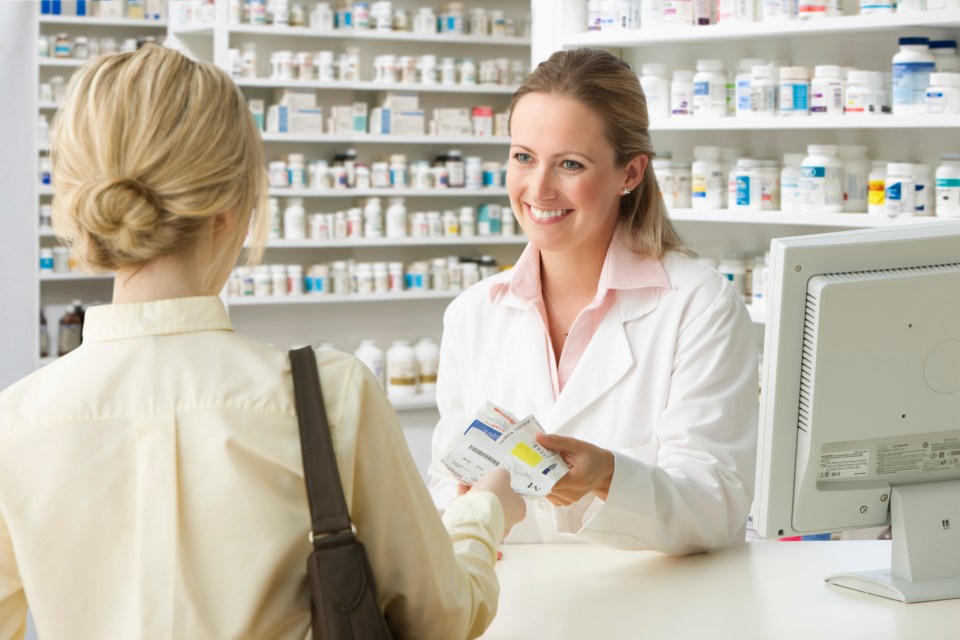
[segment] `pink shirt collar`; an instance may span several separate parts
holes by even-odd
[[[615,234],[608,248],[599,279],[597,293],[590,307],[604,298],[609,290],[625,290],[652,287],[664,287],[668,288],[672,286],[660,261],[650,256],[642,256],[624,247]],[[532,302],[542,299],[540,275],[540,252],[532,243],[528,243],[510,273],[510,278],[491,286],[489,294],[491,301],[496,302],[508,291],[521,301]]]

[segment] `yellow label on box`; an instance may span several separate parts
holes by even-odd
[[[534,467],[542,461],[543,457],[525,443],[520,442],[512,449],[511,454],[523,462],[532,467]]]

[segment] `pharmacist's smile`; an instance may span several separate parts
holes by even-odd
[[[540,208],[529,203],[524,203],[528,217],[539,224],[553,224],[561,221],[567,218],[573,213],[573,209],[544,208]]]

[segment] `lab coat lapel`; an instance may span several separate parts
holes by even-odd
[[[659,287],[646,287],[641,289],[618,292],[618,303],[609,310],[599,326],[549,414],[544,427],[551,432],[560,432],[574,417],[600,398],[616,384],[635,365],[633,353],[626,328],[626,323],[648,314],[655,309],[659,301],[660,291]]]
[[[532,414],[536,416],[546,416],[554,404],[554,395],[549,367],[549,357],[542,322],[535,308],[529,303],[520,303],[515,299],[509,304],[523,310],[522,320],[514,331],[512,342],[514,349],[514,356],[511,360],[516,368],[505,378],[515,381],[517,388],[525,390],[528,396],[527,400],[533,409]],[[505,407],[512,412],[518,410],[511,407]]]

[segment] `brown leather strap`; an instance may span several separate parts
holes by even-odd
[[[329,534],[351,529],[351,525],[339,475],[323,399],[315,353],[312,347],[309,346],[289,351],[293,377],[296,407],[298,417],[304,473],[311,516],[313,537],[315,546],[321,534]]]

